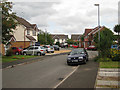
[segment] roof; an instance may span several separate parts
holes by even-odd
[[[93,29],[85,29],[85,31],[84,35],[87,36],[89,32],[90,33]]]
[[[52,38],[55,39],[68,39],[68,35],[60,34],[51,34]]]
[[[36,41],[36,39],[34,37],[30,36],[25,36],[31,41]]]
[[[81,38],[82,34],[72,34],[71,37],[72,40],[79,40]]]
[[[37,25],[35,24],[31,24],[27,21],[24,19],[20,17],[16,17],[16,19],[19,23],[23,24],[26,28],[31,29],[29,28],[33,28],[33,29],[38,31]],[[35,27],[36,27],[36,28],[35,29]]]

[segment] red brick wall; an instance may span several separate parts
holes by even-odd
[[[11,47],[16,47],[26,48],[26,47],[30,46],[30,42],[29,41],[25,41],[25,47],[24,46],[24,41],[18,41],[16,42],[11,42],[12,46],[11,44]]]

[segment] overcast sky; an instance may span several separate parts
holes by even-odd
[[[97,26],[97,12],[98,8],[93,4],[99,3],[100,5],[100,17],[102,27],[103,25],[113,30],[113,28],[117,23],[118,25],[118,1],[120,1],[120,0],[27,0],[19,0],[19,3],[18,0],[8,0],[10,1],[14,1],[13,11],[17,13],[17,15],[24,18],[28,21],[33,24],[37,24],[38,28],[43,30],[44,32],[45,28],[46,28],[48,32],[52,33],[63,34],[81,34],[84,32],[85,28],[93,28]],[[16,1],[18,2],[15,2]]]

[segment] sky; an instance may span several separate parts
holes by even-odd
[[[100,24],[101,26],[105,26],[113,31],[114,26],[117,24],[118,24],[118,3],[120,0],[18,0],[8,0],[13,2],[13,11],[20,17],[22,17],[28,21],[32,24],[37,24],[38,28],[44,31],[47,30],[47,32],[51,33],[52,34],[69,34],[67,35],[74,34],[83,34],[85,30],[85,28],[95,28],[98,24],[98,7],[93,5],[96,4],[100,4]]]

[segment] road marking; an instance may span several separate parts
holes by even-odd
[[[78,69],[79,65],[69,74],[59,83],[54,87],[52,88],[56,88],[60,85],[69,77]]]

